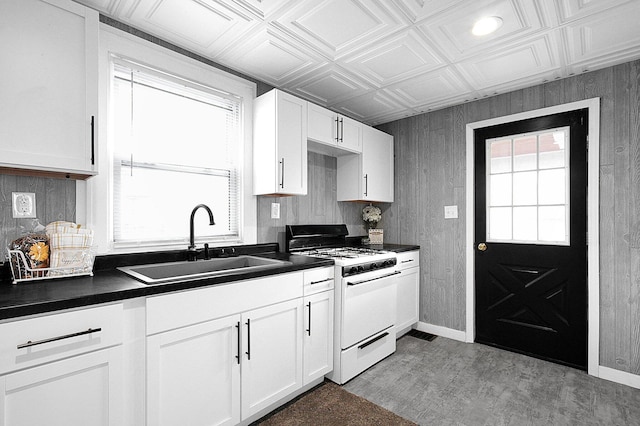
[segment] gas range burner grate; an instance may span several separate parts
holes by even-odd
[[[362,247],[341,247],[337,248],[320,248],[296,252],[298,254],[309,256],[332,258],[345,258],[350,259],[376,255],[382,253],[381,251]]]

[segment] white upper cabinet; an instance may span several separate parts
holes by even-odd
[[[393,136],[387,134],[371,127],[363,126],[363,134],[362,155],[350,155],[338,157],[337,164],[337,195],[338,201],[356,201],[393,202],[394,196],[394,159]]]
[[[308,138],[310,142],[309,147],[310,150],[326,154],[337,156],[350,153],[360,153],[362,149],[362,133],[364,125],[361,123],[348,117],[345,117],[330,110],[309,102],[308,107]]]
[[[86,177],[97,174],[95,161],[97,126],[98,31],[99,21],[97,12],[69,0],[1,0],[0,5],[0,50],[2,54],[2,76],[0,83],[0,167],[64,173]]]
[[[256,98],[254,105],[254,195],[274,194],[289,195],[305,195],[307,191],[307,101],[275,89]]]

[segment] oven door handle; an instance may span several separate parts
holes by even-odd
[[[402,273],[399,271],[394,271],[396,272],[389,273],[384,275],[369,279],[365,280],[349,282],[347,282],[347,285],[350,286],[358,285],[381,279],[390,277]]]

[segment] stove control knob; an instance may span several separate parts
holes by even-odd
[[[388,260],[384,262],[384,265],[387,266],[392,266],[394,265],[394,261],[392,260]]]
[[[377,269],[378,267],[378,263],[377,265],[374,261],[374,263],[371,263],[370,268],[372,270]]]
[[[349,271],[352,274],[354,274],[358,272],[358,271],[357,267],[353,266],[355,267],[351,267]]]
[[[363,272],[364,270],[364,266],[361,265],[357,267],[357,271],[359,272]]]

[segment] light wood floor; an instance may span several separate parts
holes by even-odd
[[[478,344],[467,344],[440,337],[430,342],[405,335],[397,343],[397,352],[344,385],[344,389],[367,399],[421,425],[554,425],[640,425],[640,390],[593,377],[582,371]]]

